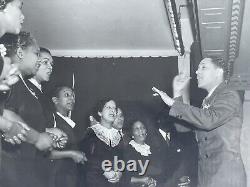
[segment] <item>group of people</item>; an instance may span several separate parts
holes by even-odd
[[[151,141],[148,141],[147,122],[139,118],[130,122],[128,131],[123,130],[124,116],[122,110],[113,99],[105,99],[100,101],[90,119],[90,126],[83,135],[80,143],[75,139],[74,129],[77,124],[69,117],[75,105],[75,94],[73,89],[64,85],[59,85],[54,88],[49,95],[45,94],[42,87],[43,82],[49,81],[53,68],[53,59],[49,50],[38,45],[31,33],[20,31],[24,18],[21,9],[23,4],[22,0],[0,0],[0,96],[1,102],[0,129],[2,136],[0,155],[0,186],[7,187],[77,187],[79,178],[84,177],[85,181],[84,185],[91,187],[128,186],[186,186],[190,184],[188,176],[181,176],[176,183],[169,185],[169,181],[174,177],[173,172],[168,168],[170,152],[167,147],[154,146]],[[182,121],[187,121],[186,125],[194,128],[199,150],[198,157],[198,187],[218,187],[223,186],[246,187],[246,176],[240,152],[240,138],[242,126],[242,100],[237,92],[232,90],[227,86],[226,63],[224,59],[216,57],[204,58],[200,63],[197,71],[198,87],[208,91],[208,95],[204,100],[201,108],[191,106],[187,97],[188,87],[190,76],[176,75],[173,81],[174,98],[170,97],[164,92],[154,87],[152,89],[154,96],[160,96],[163,102],[170,107],[169,115]],[[77,171],[77,164],[85,164],[84,174]]]

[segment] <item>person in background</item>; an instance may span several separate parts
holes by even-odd
[[[228,87],[227,83],[230,73],[226,68],[226,63],[223,58],[213,57],[204,58],[200,63],[196,72],[198,81],[198,87],[206,90],[208,94],[203,101],[202,108],[195,107],[180,101],[180,96],[182,96],[182,91],[189,82],[190,78],[186,77],[180,78],[176,77],[174,81],[174,93],[175,99],[171,98],[164,92],[154,87],[151,89],[155,92],[154,95],[159,95],[165,104],[171,107],[170,108],[169,115],[173,116],[181,120],[187,121],[191,125],[197,128],[196,133],[199,149],[198,174],[198,187],[219,187],[223,186],[232,187],[246,187],[246,175],[240,152],[240,138],[242,126],[243,110],[242,105],[242,101],[237,91],[232,90]]]
[[[121,109],[119,108],[117,108],[117,112],[116,117],[113,123],[113,128],[117,129],[119,132],[121,136],[123,136],[123,132],[121,131],[123,131],[124,119],[124,115]]]
[[[124,150],[123,154],[125,162],[126,164],[129,160],[133,160],[137,162],[137,165],[139,165],[138,161],[142,161],[142,165],[146,165],[146,161],[148,163],[144,175],[141,170],[137,168],[137,171],[129,171],[125,170],[125,180],[126,182],[124,186],[147,186],[152,187],[157,186],[161,186],[165,180],[164,171],[163,165],[164,167],[163,159],[159,159],[159,154],[158,150],[146,143],[147,134],[147,130],[144,124],[145,123],[140,120],[136,120],[132,123],[130,131],[132,136],[132,139]]]

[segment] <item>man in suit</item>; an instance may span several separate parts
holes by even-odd
[[[196,133],[196,138],[198,142],[199,150],[198,173],[198,187],[219,187],[223,186],[232,187],[246,187],[246,176],[240,152],[240,137],[242,126],[243,111],[241,99],[237,91],[231,90],[227,85],[225,79],[227,75],[225,70],[226,64],[223,59],[215,57],[209,57],[211,58],[206,58],[201,61],[196,72],[198,81],[198,87],[207,90],[208,94],[203,101],[202,108],[195,107],[184,103],[176,99],[169,97],[165,92],[161,91],[154,87],[152,90],[156,93],[153,95],[159,95],[164,102],[170,107],[169,115],[173,116],[179,119],[189,122],[189,124],[197,128]],[[188,83],[190,78],[177,76],[174,80],[174,97],[182,96],[182,90]]]

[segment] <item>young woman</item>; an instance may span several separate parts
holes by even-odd
[[[17,34],[20,32],[24,17],[21,11],[22,5],[22,0],[0,0],[0,38],[6,33],[10,33]],[[6,57],[6,49],[4,45],[0,43],[0,91],[8,91],[12,85],[13,85],[19,80],[18,76],[19,72],[17,67],[11,63],[10,58]],[[20,125],[11,121],[6,119],[7,118],[0,117],[0,130],[6,133],[8,132],[5,137],[6,140],[13,144],[20,143],[25,140],[24,136],[26,132]],[[0,113],[2,114],[5,97],[3,93],[1,93],[0,100],[1,109]]]
[[[130,171],[126,170],[125,173],[125,177],[126,185],[124,186],[148,186],[153,187],[157,185],[158,187],[163,181],[164,183],[163,166],[163,162],[156,156],[159,156],[156,150],[151,146],[147,144],[146,145],[147,132],[146,128],[144,124],[145,123],[140,120],[138,120],[133,122],[130,130],[132,137],[132,139],[127,146],[124,151],[124,159],[127,163],[131,160],[136,161],[137,170]],[[140,167],[140,163],[138,162],[140,162],[145,166],[144,171]]]
[[[21,80],[13,86],[9,96],[4,107],[10,111],[6,114],[4,109],[3,116],[13,121],[19,121],[24,122],[29,125],[30,130],[27,133],[27,141],[35,145],[35,147],[30,144],[24,143],[19,146],[12,147],[7,144],[3,144],[3,152],[6,156],[3,156],[3,165],[1,173],[4,175],[2,184],[5,186],[20,186],[26,187],[37,186],[47,186],[48,170],[48,159],[45,159],[43,153],[35,149],[43,150],[50,149],[53,145],[53,140],[45,131],[47,119],[44,117],[42,108],[36,96],[33,91],[29,89],[24,81],[24,78],[35,74],[39,66],[38,60],[39,52],[39,48],[34,38],[29,33],[21,32],[17,35],[7,34],[1,39],[4,39],[7,52],[6,56],[8,56],[21,72],[20,78]]]
[[[23,4],[22,0],[0,0],[0,38],[6,33],[10,33],[17,34],[20,32],[24,18],[24,17],[21,10]],[[0,67],[2,67],[0,73],[0,90],[9,90],[11,86],[17,82],[18,80],[18,73],[17,68],[13,65],[12,64],[9,58],[5,57],[6,51],[6,49],[4,45],[0,43]]]
[[[49,128],[53,127],[54,122],[53,115],[54,110],[53,109],[53,104],[51,99],[49,95],[44,92],[43,87],[42,85],[50,80],[50,75],[52,74],[53,68],[53,59],[51,54],[49,50],[45,48],[41,47],[40,48],[40,55],[39,57],[40,65],[37,72],[36,73],[33,77],[27,80],[26,78],[25,82],[30,89],[35,93],[43,109],[43,112],[46,117],[48,121],[48,125],[47,128]]]
[[[54,177],[54,181],[55,187],[77,187],[77,163],[81,163],[83,164],[86,159],[85,154],[79,151],[76,144],[76,139],[74,133],[74,127],[76,126],[75,122],[68,117],[71,110],[73,110],[75,102],[75,96],[74,91],[70,88],[66,86],[60,86],[55,88],[52,99],[55,107],[55,121],[54,125],[58,128],[63,130],[68,136],[68,140],[66,146],[61,150],[53,150],[50,155],[50,159],[54,159],[54,171],[53,173]]]
[[[88,160],[86,168],[86,182],[88,187],[103,187],[116,186],[119,182],[121,176],[121,172],[114,170],[114,168],[103,168],[103,162],[107,161],[113,162],[116,157],[121,159],[121,151],[122,147],[121,143],[121,137],[118,131],[112,127],[114,121],[116,116],[116,103],[112,100],[105,100],[100,102],[95,112],[99,115],[94,118],[99,121],[97,124],[93,125],[87,129],[86,135],[81,143],[81,150],[85,152]]]

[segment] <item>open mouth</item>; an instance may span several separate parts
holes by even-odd
[[[147,135],[145,134],[141,134],[137,136],[142,137],[143,137],[143,138]]]
[[[115,114],[109,114],[110,117],[115,117]]]

